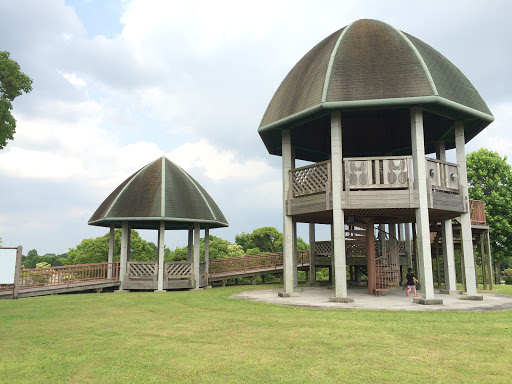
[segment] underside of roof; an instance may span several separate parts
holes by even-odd
[[[410,128],[408,111],[411,106],[420,105],[426,112],[425,131],[431,133],[425,137],[427,153],[435,152],[435,140],[445,140],[447,149],[454,148],[453,121],[463,120],[467,142],[495,119],[483,99],[463,73],[441,54],[424,42],[385,23],[374,20],[360,20],[333,33],[318,44],[299,61],[286,77],[274,95],[264,115],[258,131],[270,153],[281,155],[281,130],[290,127],[297,158],[319,162],[329,157],[330,149],[327,145],[330,127],[329,115],[332,110],[342,110],[343,140],[350,136],[383,137],[389,138],[368,148],[357,142],[348,142],[348,153],[360,156],[410,152]]]
[[[129,221],[132,228],[141,229],[158,229],[161,221],[165,221],[166,229],[186,229],[198,222],[203,229],[207,224],[210,228],[227,227],[228,223],[218,206],[201,185],[182,169],[165,157],[161,157],[133,174],[116,188],[98,208],[89,221],[89,225],[106,226],[113,224],[117,227],[121,227],[123,221]]]

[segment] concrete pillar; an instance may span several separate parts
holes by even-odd
[[[200,287],[201,276],[200,275],[200,224],[195,222],[194,227],[194,234],[193,257],[193,270],[195,283],[194,286],[195,289],[199,289]]]
[[[333,241],[334,283],[334,296],[328,300],[338,302],[352,302],[354,298],[349,298],[347,292],[346,265],[345,242],[345,229],[344,212],[342,208],[343,190],[343,170],[342,137],[341,114],[338,110],[331,112],[331,145],[332,167],[332,182],[333,204]]]
[[[374,224],[373,217],[367,221],[366,243],[367,253],[367,263],[368,285],[368,293],[372,295],[375,294],[376,284],[376,275],[375,252],[375,245]]]
[[[309,244],[310,248],[309,253],[309,281],[310,285],[315,285],[316,283],[316,277],[315,254],[315,242],[316,244],[315,235],[315,223],[309,223]]]
[[[483,296],[477,296],[477,288],[475,276],[474,259],[472,240],[468,191],[465,148],[464,127],[462,120],[455,122],[455,138],[457,163],[459,167],[459,179],[460,181],[462,194],[467,212],[461,214],[461,239],[464,256],[465,273],[467,290],[467,295],[464,299],[471,299],[482,300]]]
[[[157,291],[164,291],[163,287],[164,275],[164,265],[165,231],[165,221],[160,221],[160,224],[158,232],[158,280]]]
[[[293,268],[294,290],[298,292],[298,267],[297,269],[298,262],[297,241],[297,224],[295,220],[293,220],[293,248],[292,246],[293,254]]]
[[[127,241],[127,261],[130,261],[131,255],[131,226],[132,225],[128,224]]]
[[[290,171],[294,166],[294,162],[291,139],[291,133],[289,129],[282,130],[282,156],[283,198],[283,263],[284,291],[277,294],[282,297],[299,296],[295,289],[294,272],[294,251],[295,227],[292,216],[287,215],[287,202],[291,188],[290,181]]]
[[[484,240],[485,234],[481,233],[479,237],[480,237],[480,245],[481,261],[482,275],[483,289],[486,290],[487,288],[487,284],[486,267],[484,245]]]
[[[209,283],[209,280],[208,282],[209,276],[209,224],[205,225],[205,236],[204,240],[205,248],[205,268],[206,280],[206,284],[208,287]]]
[[[449,291],[454,291],[457,289],[456,280],[455,255],[454,251],[453,238],[452,219],[441,220],[441,231],[443,254],[445,289]],[[445,140],[440,140],[436,142],[436,158],[442,161],[446,161],[446,157]]]
[[[119,278],[121,283],[120,290],[121,291],[125,289],[123,287],[126,275],[127,269],[128,254],[129,244],[129,226],[127,221],[123,221],[122,224],[121,251],[120,249],[120,265]]]
[[[405,247],[407,258],[408,268],[412,268],[413,266],[412,257],[412,253],[411,234],[410,223],[405,223],[403,229],[404,227],[405,241]]]
[[[188,234],[188,262],[192,262],[193,260],[193,236],[194,232],[193,227],[189,227]]]
[[[492,290],[494,289],[493,271],[492,262],[491,252],[490,241],[490,233],[488,229],[486,233],[487,247],[487,257],[489,276],[489,289]]]
[[[113,263],[114,243],[115,228],[115,224],[111,222],[110,227],[109,250],[108,253],[107,261],[108,263]],[[107,268],[107,278],[110,279],[112,278],[112,270],[113,266],[110,264]]]
[[[416,215],[418,252],[417,256],[420,275],[422,280],[421,283],[421,299],[415,299],[415,302],[423,304],[440,304],[443,300],[434,300],[434,294],[431,252],[428,205],[426,165],[424,141],[423,120],[422,108],[416,106],[411,108],[411,135],[414,175],[414,188],[418,192],[419,200],[419,208],[416,209]]]

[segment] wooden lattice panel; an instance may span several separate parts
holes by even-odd
[[[165,265],[165,273],[168,278],[189,278],[191,273],[191,263],[186,262],[180,263],[170,262],[166,262]]]
[[[331,242],[329,241],[318,241],[320,242],[315,242],[315,254],[321,256],[329,256],[331,253]]]
[[[148,277],[152,277],[156,276],[157,272],[157,262],[128,262],[128,275],[130,278],[135,277],[135,278]]]
[[[292,170],[292,187],[293,197],[296,197],[314,194],[324,192],[327,190],[329,181],[329,163],[321,163]]]

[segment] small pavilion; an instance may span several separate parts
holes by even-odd
[[[314,225],[318,223],[331,224],[331,240],[323,254],[329,256],[333,274],[334,288],[332,302],[351,302],[352,298],[348,296],[346,266],[354,266],[368,275],[368,294],[380,294],[401,281],[400,266],[412,266],[411,258],[400,259],[396,239],[404,235],[410,253],[410,227],[414,228],[416,273],[422,282],[421,298],[414,300],[422,304],[441,304],[443,299],[434,297],[430,226],[441,224],[446,292],[457,291],[452,220],[459,221],[467,289],[462,298],[480,300],[482,296],[477,295],[468,192],[465,145],[494,120],[492,113],[473,85],[460,70],[438,51],[419,39],[378,20],[359,20],[329,35],[314,47],[292,68],[275,93],[264,114],[258,131],[269,153],[282,156],[283,188],[284,277],[286,282],[282,296],[298,296],[296,254],[296,222],[309,223],[312,254],[311,266],[319,265],[319,244],[315,247]],[[446,150],[456,148],[456,163],[446,162]],[[308,165],[296,168],[295,160],[306,161]]]
[[[119,278],[121,282],[121,290],[146,289],[161,291],[168,289],[190,288],[197,289],[208,285],[209,241],[209,229],[214,228],[227,227],[228,223],[218,206],[202,186],[181,168],[165,157],[161,157],[142,168],[129,177],[114,190],[99,207],[89,220],[89,225],[110,227],[110,241],[108,262],[113,262],[114,232],[115,228],[122,228]],[[130,233],[132,229],[151,229],[158,230],[158,261],[140,262],[130,261]],[[188,260],[184,262],[164,262],[164,246],[165,230],[188,230]],[[200,229],[204,230],[205,254],[205,262],[200,262]]]

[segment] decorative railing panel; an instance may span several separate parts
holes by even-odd
[[[330,161],[326,161],[303,167],[297,168],[291,171],[291,188],[293,197],[298,197],[320,193],[325,192],[330,188],[331,180],[330,171],[331,173],[330,165]]]
[[[179,279],[190,278],[191,273],[192,269],[192,264],[189,262],[165,262],[165,277],[172,279]]]
[[[127,262],[127,274],[129,278],[153,278],[157,276],[158,264],[156,261],[142,261],[138,262]]]
[[[460,192],[459,185],[459,176],[458,165],[430,158],[426,158],[426,166],[427,178],[429,181],[433,190],[438,190],[447,192],[458,193]]]
[[[355,158],[348,158],[344,159],[345,180],[345,189],[377,189],[381,188],[388,189],[394,189],[396,188],[405,189],[412,187],[411,170],[412,156],[395,156],[391,157],[377,157]]]
[[[44,268],[22,269],[20,273],[20,289],[25,289],[48,286],[56,286],[60,285],[67,286],[77,283],[98,281],[118,280],[119,272],[119,262],[109,263],[86,264],[66,266],[60,266]]]
[[[472,224],[479,224],[486,225],[486,221],[485,204],[483,201],[477,200],[469,200],[470,210],[470,219]]]
[[[315,255],[322,256],[327,256],[331,255],[331,242],[329,241],[317,241],[319,242],[315,242]]]

